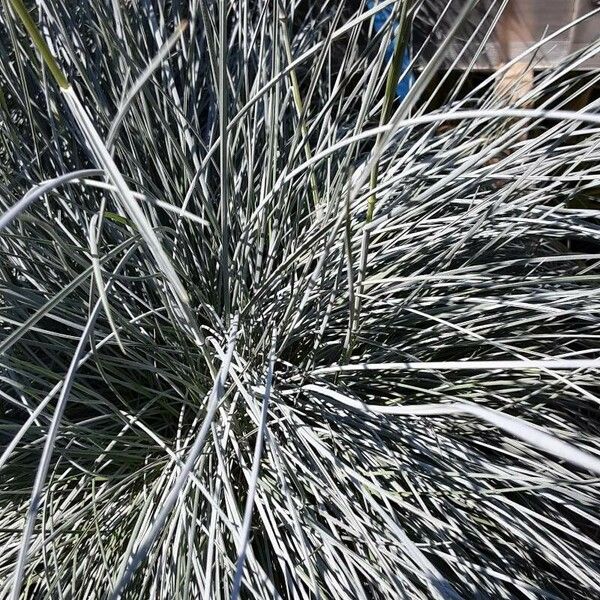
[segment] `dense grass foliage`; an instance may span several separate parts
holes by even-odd
[[[519,100],[498,93],[499,71],[475,86],[468,73],[449,82],[447,44],[459,38],[467,56],[476,56],[503,2],[440,2],[383,2],[414,24],[424,45],[411,94],[401,102],[393,97],[398,62],[386,60],[386,49],[397,34],[390,23],[375,35],[365,2],[100,0],[27,4],[69,87],[59,88],[14,10],[15,2],[3,0],[0,21],[0,472],[0,598],[151,599],[591,598],[600,594],[600,440],[597,387],[600,362],[600,211],[600,115],[593,101],[577,113],[572,102],[596,84],[600,74],[577,71],[599,45],[536,77],[532,88]]]

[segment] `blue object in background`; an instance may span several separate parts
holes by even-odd
[[[396,89],[396,94],[399,99],[404,99],[408,94],[414,82],[414,76],[410,70],[406,75],[401,78],[398,83]],[[379,32],[390,18],[393,10],[391,5],[382,9],[375,14],[373,18],[373,24],[375,32]],[[404,53],[402,59],[402,68],[404,72],[409,67],[411,60],[410,51],[408,47]],[[395,38],[389,45],[386,51],[386,59],[391,61],[395,47]],[[368,0],[367,5],[370,10],[378,4],[378,0]],[[398,27],[398,23],[394,23],[394,29]]]

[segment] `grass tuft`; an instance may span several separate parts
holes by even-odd
[[[197,1],[62,2],[2,0],[0,33],[0,598],[260,599],[593,598],[600,594],[598,371],[600,367],[600,106],[595,96],[600,74],[581,67],[600,50],[597,43],[536,76],[523,98],[496,94],[502,74],[448,71],[449,51],[458,47],[471,66],[505,2],[386,1],[369,10],[362,0]],[[403,101],[394,94],[409,29],[414,32],[414,86]],[[373,30],[373,14],[391,4],[403,27]],[[397,48],[391,60],[385,51],[396,36]]]

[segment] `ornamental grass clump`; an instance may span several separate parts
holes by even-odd
[[[468,70],[456,77],[447,64],[455,40],[472,67],[504,2],[419,2],[366,2],[97,0],[62,2],[2,0],[0,33],[0,598],[148,599],[594,598],[600,591],[600,447],[598,379],[600,364],[600,111],[592,93],[586,106],[576,109],[573,102],[598,84],[600,73],[581,69],[600,49],[600,42],[537,74],[520,99],[497,94],[505,68],[474,81]],[[391,5],[391,17],[375,32],[372,16]],[[395,97],[398,80],[411,76],[407,96]],[[413,29],[421,40],[404,67]],[[535,46],[525,60],[536,64]]]

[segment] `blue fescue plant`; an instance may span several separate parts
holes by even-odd
[[[475,82],[469,73],[504,2],[241,0],[83,0],[75,2],[3,0],[0,22],[0,599],[259,599],[592,598],[600,595],[600,445],[598,375],[600,364],[600,114],[597,101],[577,109],[573,102],[598,84],[600,73],[581,71],[600,43],[537,75],[523,98],[505,98],[496,85],[510,65]],[[459,38],[469,67],[457,77],[448,68],[449,48]],[[395,87],[412,72],[415,81],[400,99]],[[390,9],[381,27],[373,27],[374,15]],[[406,59],[412,30],[421,40]],[[536,46],[524,60],[536,64]]]

